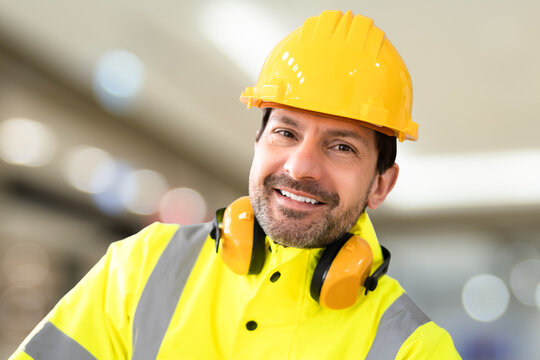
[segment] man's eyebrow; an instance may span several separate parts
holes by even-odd
[[[296,128],[302,128],[302,127],[297,121],[292,118],[285,115],[281,115],[283,116],[279,116],[271,117],[271,119],[276,121],[282,123],[292,126]]]
[[[367,139],[356,132],[351,130],[335,129],[331,129],[324,132],[326,136],[343,138],[351,138],[360,142],[369,149],[369,143]]]

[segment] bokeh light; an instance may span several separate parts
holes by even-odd
[[[540,282],[540,259],[529,259],[519,263],[511,270],[510,277],[510,285],[513,293],[523,304],[530,305],[536,305],[535,293],[537,286]]]
[[[486,274],[482,274],[473,277],[466,282],[463,289],[462,296],[462,300],[465,310],[470,317],[478,321],[485,322],[490,322],[496,320],[505,313],[509,303],[510,295],[507,287],[503,280],[494,275]]]
[[[64,174],[67,180],[72,186],[81,191],[89,193],[98,193],[106,190],[114,182],[114,177],[109,173],[103,170],[114,166],[114,159],[110,154],[103,150],[98,148],[87,146],[81,146],[71,150],[64,165]]]
[[[169,191],[162,198],[159,205],[159,211],[160,221],[167,223],[174,223],[184,225],[200,223],[205,220],[207,209],[206,202],[202,196],[195,190],[188,188],[177,188]]]
[[[134,99],[143,87],[145,79],[145,68],[143,63],[137,56],[130,52],[125,50],[113,50],[104,54],[99,60],[95,67],[93,85],[95,96],[103,107],[113,112],[121,112],[127,109],[132,103]]]
[[[126,209],[133,213],[143,215],[149,215],[154,213],[158,210],[159,202],[162,197],[167,190],[167,183],[162,175],[154,171],[146,169],[141,169],[132,172],[125,177],[122,189],[122,201]]]
[[[106,188],[102,189],[102,191],[92,194],[92,198],[97,207],[104,213],[111,215],[117,215],[125,212],[124,199],[124,184],[126,184],[126,180],[132,172],[133,170],[127,162],[120,160],[115,160],[103,167],[98,168],[94,176],[95,181],[102,182],[98,179],[111,179]]]
[[[11,246],[6,252],[3,259],[3,265],[5,276],[14,286],[28,288],[34,287],[42,283],[49,273],[49,258],[45,250],[38,245],[33,243],[21,243]]]
[[[211,43],[233,62],[249,78],[256,82],[260,70],[265,58],[274,45],[287,35],[286,27],[282,26],[280,17],[272,16],[270,9],[264,7],[263,3],[240,1],[206,1],[201,3],[199,14],[196,18],[200,33]]]
[[[5,162],[13,164],[34,167],[42,166],[49,162],[55,154],[57,145],[55,136],[50,128],[43,124],[33,120],[21,118],[15,118],[3,121],[0,125],[0,156]]]

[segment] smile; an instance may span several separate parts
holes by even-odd
[[[301,202],[313,204],[321,204],[321,203],[314,199],[308,197],[300,196],[296,195],[284,190],[277,190],[284,196],[290,198],[296,201]]]

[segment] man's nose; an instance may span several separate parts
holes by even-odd
[[[292,148],[289,156],[284,165],[285,172],[294,179],[298,180],[303,179],[320,180],[323,172],[323,154],[317,143],[309,140],[307,140],[300,143],[293,150]]]

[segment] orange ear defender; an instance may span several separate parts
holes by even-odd
[[[353,305],[358,297],[358,292],[361,285],[365,287],[365,295],[369,291],[374,291],[378,284],[378,279],[387,272],[391,255],[389,251],[381,245],[384,261],[370,277],[369,274],[371,270],[373,259],[372,251],[367,241],[350,233],[346,233],[340,238],[328,246],[319,260],[313,274],[310,290],[311,297],[323,306],[332,309],[343,309]]]
[[[311,297],[325,307],[331,309],[342,309],[351,306],[356,302],[360,286],[364,286],[365,292],[372,291],[377,287],[378,279],[387,272],[390,259],[390,252],[385,248],[381,246],[384,261],[370,277],[373,258],[371,249],[367,241],[350,233],[346,233],[326,248],[318,262],[313,274],[310,289]],[[264,265],[265,247],[265,234],[254,215],[248,196],[245,196],[235,201],[225,209],[217,210],[213,228],[210,235],[216,241],[216,252],[220,253],[222,259],[231,270],[240,275],[255,274],[259,273]]]
[[[228,266],[232,270],[236,273],[242,275],[259,273],[264,265],[265,245],[265,234],[255,217],[248,196],[237,199],[225,209],[221,209],[217,211],[213,229],[211,235],[216,242],[216,251],[220,253],[223,260]],[[219,248],[221,239],[221,249]]]

